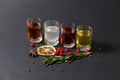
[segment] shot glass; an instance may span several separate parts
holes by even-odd
[[[41,19],[39,18],[31,18],[27,19],[27,32],[28,38],[30,41],[30,42],[34,43],[38,43],[42,41],[42,32]]]
[[[77,27],[76,40],[76,48],[80,49],[82,51],[90,50],[91,48],[92,35],[93,31],[91,27],[92,26],[86,25],[80,25],[78,26]]]
[[[55,46],[59,44],[59,39],[60,29],[60,25],[58,21],[56,20],[48,20],[44,22],[44,35],[45,43],[48,45]]]
[[[75,45],[75,40],[76,36],[75,38],[76,34],[76,31],[74,23],[62,23],[61,26],[61,33],[60,42],[62,46],[63,44],[63,47],[70,48],[74,47]]]

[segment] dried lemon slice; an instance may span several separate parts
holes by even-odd
[[[55,47],[48,45],[44,45],[37,48],[38,55],[47,56],[53,56],[55,51],[56,51]]]

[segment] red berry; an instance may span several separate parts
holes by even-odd
[[[64,52],[63,53],[65,52],[61,49],[60,48],[60,52]]]
[[[57,53],[60,53],[60,50],[56,50]]]
[[[54,51],[54,55],[59,55],[60,53],[57,49],[55,53]]]
[[[57,52],[60,52],[61,48],[57,48]]]
[[[69,50],[70,49],[66,48],[65,51],[68,52]]]
[[[86,52],[90,52],[90,50],[86,50]]]
[[[55,50],[54,55],[58,55],[60,54],[56,51]]]
[[[63,56],[65,54],[62,52],[60,52],[60,56]]]
[[[76,49],[76,53],[79,53],[81,51],[78,49]]]
[[[35,47],[35,44],[33,43],[30,44],[31,47]]]
[[[62,48],[57,48],[57,50],[60,50]]]
[[[70,51],[69,50],[68,55],[71,55],[74,54]]]

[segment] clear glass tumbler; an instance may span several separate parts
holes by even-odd
[[[75,41],[76,31],[74,23],[62,23],[61,26],[61,33],[60,42],[62,46],[63,44],[63,47],[70,48],[74,47],[75,45]]]
[[[48,45],[55,46],[59,44],[59,34],[60,30],[58,29],[60,29],[60,25],[58,21],[54,20],[48,20],[44,22],[44,35],[45,43]]]
[[[42,32],[41,19],[39,18],[31,18],[27,19],[27,32],[28,38],[30,41],[30,42],[34,43],[38,43],[42,41]]]
[[[82,51],[90,50],[91,48],[92,35],[93,31],[91,27],[88,25],[79,25],[78,27],[77,25],[77,29],[76,40],[76,48],[80,49]]]

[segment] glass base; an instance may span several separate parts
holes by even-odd
[[[75,46],[74,42],[73,44],[64,44],[63,47],[67,48],[71,48]]]
[[[85,45],[80,44],[76,44],[76,48],[81,50],[82,51],[90,50],[91,48],[91,44]]]
[[[92,49],[90,48],[92,47],[87,47],[85,48],[80,48],[80,51],[84,51]]]
[[[35,43],[40,43],[42,41],[42,37],[32,40],[30,40],[30,42]]]
[[[55,46],[59,44],[59,40],[55,41],[51,41],[45,40],[45,42],[46,44],[51,46]]]

